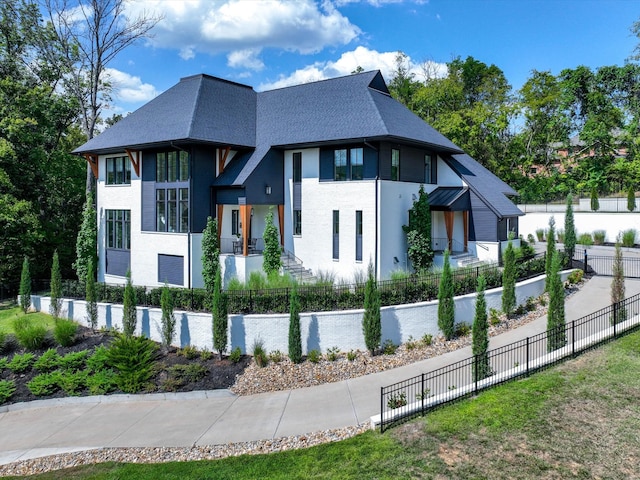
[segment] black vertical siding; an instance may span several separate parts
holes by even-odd
[[[158,282],[162,283],[166,282],[173,285],[184,285],[184,257],[181,256],[158,254]]]
[[[497,235],[498,231],[497,224],[497,217],[491,210],[475,193],[471,192],[470,198],[471,204],[471,211],[469,239],[473,241],[498,241]]]
[[[215,213],[212,209],[212,202],[210,188],[211,182],[215,179],[216,169],[216,149],[213,147],[193,147],[191,150],[190,175],[191,181],[190,198],[191,220],[191,232],[199,233],[203,231],[206,225],[207,216],[215,217]]]

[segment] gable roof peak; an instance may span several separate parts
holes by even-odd
[[[372,70],[370,71],[362,72],[336,77],[321,79],[298,84],[285,86],[266,90],[262,93],[274,92],[300,88],[316,85],[325,84],[333,82],[342,82],[349,81],[363,83],[368,87],[385,94],[390,95],[389,91],[380,70]]]
[[[253,90],[253,87],[248,85],[222,78],[218,77],[209,74],[199,73],[201,74],[196,74],[180,78],[180,82],[185,82],[193,80],[207,80],[211,81],[220,82],[245,88]]]

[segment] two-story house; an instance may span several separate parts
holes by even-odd
[[[376,71],[257,93],[251,87],[206,75],[190,76],[74,151],[89,161],[96,176],[99,235],[99,280],[119,284],[129,269],[135,284],[153,286],[165,283],[188,287],[201,287],[201,237],[208,216],[217,217],[224,279],[245,279],[251,271],[262,269],[262,238],[267,214],[271,208],[283,250],[314,272],[327,271],[347,280],[372,262],[378,279],[387,278],[393,270],[408,268],[406,236],[402,230],[421,184],[429,195],[432,212],[432,237],[435,251],[467,252],[484,260],[496,260],[510,231],[516,232],[521,211],[507,197],[517,193],[392,97],[380,72]]]

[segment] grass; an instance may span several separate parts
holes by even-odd
[[[44,480],[55,479],[227,479],[377,478],[381,479],[412,478],[570,479],[595,478],[627,479],[636,475],[637,452],[640,448],[640,408],[637,401],[640,394],[640,333],[635,333],[566,363],[523,380],[503,385],[472,398],[447,406],[393,429],[382,435],[373,431],[345,441],[300,450],[262,455],[237,457],[213,461],[179,462],[151,465],[109,463],[75,468],[31,477]]]
[[[9,308],[4,308],[0,309],[0,330],[6,333],[14,333],[13,321],[25,315],[19,307],[11,307]],[[55,324],[54,318],[47,314],[39,312],[27,313],[26,315],[30,320],[40,322],[44,324],[48,330],[54,328]]]

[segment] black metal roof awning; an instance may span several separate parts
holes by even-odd
[[[429,194],[428,199],[431,210],[438,211],[464,211],[471,210],[469,190],[465,185],[461,187],[439,187]]]

